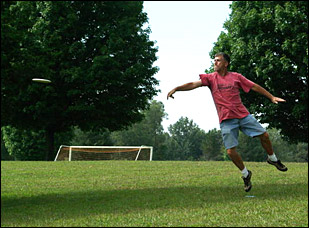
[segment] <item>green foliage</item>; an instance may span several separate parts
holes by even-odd
[[[248,107],[249,111],[257,115],[262,123],[269,123],[269,127],[280,129],[282,134],[289,140],[293,142],[308,142],[308,87],[307,83],[308,75],[308,1],[234,1],[231,6],[232,12],[229,19],[225,22],[224,27],[227,31],[227,33],[222,32],[209,55],[213,57],[215,53],[223,51],[228,53],[231,57],[230,71],[236,71],[242,74],[251,80],[262,86],[275,96],[284,98],[287,102],[276,105],[265,99],[265,97],[252,93],[242,96],[243,103]]]
[[[169,126],[168,130],[170,134],[169,144],[168,157],[169,160],[197,160],[202,154],[201,144],[203,139],[205,136],[205,132],[198,127],[194,122],[186,117],[182,117],[174,124]]]
[[[203,154],[200,159],[201,160],[210,160],[219,161],[224,160],[224,154],[221,152],[224,151],[222,138],[221,131],[216,129],[212,129],[214,130],[211,130],[207,133],[206,134],[202,142],[201,146],[203,153]]]
[[[153,146],[155,151],[153,158],[155,160],[161,160],[164,158],[164,154],[166,149],[165,140],[166,142],[166,136],[163,131],[162,122],[167,115],[164,111],[164,107],[162,102],[154,101],[151,102],[149,109],[144,111],[143,114],[145,117],[142,121],[131,126],[127,129],[122,131],[113,132],[111,137],[115,145],[138,146],[142,145]]]
[[[106,129],[104,129],[100,131],[92,131],[94,130],[87,131],[83,131],[79,128],[74,126],[73,130],[73,134],[72,138],[69,143],[69,145],[76,146],[80,145],[85,146],[102,146],[106,145],[107,146],[112,145],[111,133]]]
[[[16,160],[25,161],[35,161],[46,160],[46,156],[47,154],[48,148],[46,144],[46,139],[47,135],[45,130],[23,130],[10,126],[6,126],[1,128],[1,133],[3,138],[3,142],[1,142],[1,147],[3,146],[8,152],[10,156]],[[67,131],[55,134],[55,143],[54,147],[58,149],[60,145],[64,144],[68,144],[71,137],[72,139],[72,131]],[[56,152],[51,155],[55,159]]]
[[[1,132],[1,162],[2,160],[5,161],[9,161],[14,160],[14,157],[9,154],[6,148],[4,143],[2,129]]]
[[[151,65],[157,59],[156,55],[157,49],[149,38],[150,29],[142,27],[148,21],[146,13],[142,12],[143,2],[57,1],[34,2],[18,1],[16,2],[1,2],[1,76],[1,126],[8,125],[23,129],[45,130],[50,136],[48,144],[52,145],[53,133],[64,131],[76,126],[84,130],[96,130],[104,128],[111,130],[118,130],[141,120],[143,116],[141,111],[148,107],[148,101],[159,92],[155,87],[159,83],[154,75],[159,69]],[[52,84],[44,85],[30,82],[34,77],[51,79]],[[50,148],[49,160],[54,148]]]
[[[154,43],[148,40],[150,30],[141,28],[147,21],[147,16],[142,11],[142,2],[63,2],[18,2],[5,9],[3,18],[4,36],[2,40],[2,72],[1,84],[3,125],[13,124],[19,127],[50,127],[57,131],[72,125],[77,125],[85,129],[106,127],[113,130],[122,128],[141,119],[142,114],[138,111],[146,108],[148,99],[152,98],[158,91],[153,87],[159,83],[153,76],[158,70],[151,65],[156,59],[157,49],[153,47]],[[53,82],[51,86],[44,86],[32,83],[30,79],[34,76],[48,78]]]
[[[19,130],[13,127],[7,126],[1,129],[6,147],[10,155],[14,157],[17,160],[27,161],[28,160],[44,160],[45,158],[46,147],[44,131],[33,132],[25,130]]]

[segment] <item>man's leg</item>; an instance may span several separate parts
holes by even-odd
[[[264,133],[263,134],[259,136],[263,149],[264,148],[268,155],[272,155],[274,154],[271,142],[269,136],[270,135],[266,132]]]
[[[237,119],[228,119],[230,120],[225,120],[220,124],[222,136],[223,136],[223,140],[225,148],[227,148],[227,153],[229,157],[230,157],[232,161],[238,168],[241,172],[242,174],[242,178],[245,184],[244,189],[246,192],[250,191],[251,187],[252,187],[251,180],[252,172],[248,170],[245,166],[241,157],[236,151],[236,146],[238,145],[239,125],[239,120]]]
[[[288,170],[286,166],[285,165],[281,163],[281,161],[277,159],[276,155],[274,154],[271,142],[269,138],[269,134],[266,132],[259,136],[262,145],[266,152],[267,152],[268,156],[267,162],[270,164],[275,166],[278,170],[282,171],[286,171]]]
[[[236,147],[232,147],[234,148],[227,149],[227,153],[228,155],[236,166],[239,168],[243,175],[242,178],[244,181],[244,189],[247,193],[248,192],[251,190],[252,186],[251,180],[252,172],[246,169],[246,168],[244,165],[243,161],[241,157],[236,151]]]
[[[243,161],[241,157],[236,151],[236,147],[232,147],[234,148],[227,149],[227,153],[228,155],[231,159],[234,164],[242,171],[245,167]]]

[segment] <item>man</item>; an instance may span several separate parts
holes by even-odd
[[[200,74],[200,80],[182,85],[175,88],[168,93],[167,98],[174,98],[173,95],[176,91],[186,91],[195,89],[202,86],[208,86],[211,91],[219,118],[220,126],[224,144],[228,155],[236,166],[240,169],[245,186],[244,188],[246,192],[250,191],[252,186],[251,181],[252,172],[246,168],[240,155],[235,151],[238,144],[238,135],[240,130],[245,134],[252,137],[259,137],[262,145],[268,155],[267,162],[281,171],[287,171],[287,167],[278,160],[273,150],[272,145],[267,132],[248,111],[242,103],[239,92],[239,88],[243,90],[247,93],[252,90],[261,94],[267,97],[274,103],[285,102],[285,100],[274,96],[259,85],[247,79],[239,73],[232,72],[228,72],[227,68],[230,62],[230,57],[226,54],[221,52],[215,55],[214,64],[214,72],[210,74]]]

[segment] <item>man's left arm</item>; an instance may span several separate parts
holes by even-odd
[[[254,84],[251,89],[254,91],[259,93],[265,96],[270,99],[272,103],[278,104],[278,102],[287,102],[284,99],[277,97],[274,96],[262,87],[259,85],[255,83]]]

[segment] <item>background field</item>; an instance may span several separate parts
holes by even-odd
[[[247,167],[253,171],[253,188],[249,193],[243,192],[243,182],[238,171],[231,162],[151,161],[99,161],[67,162],[5,162],[1,161],[1,226],[121,226],[243,226],[247,227],[254,226],[308,227],[308,163],[286,163],[289,169],[286,173],[280,172],[266,163],[260,163],[246,162]],[[251,199],[244,196],[256,196]]]

